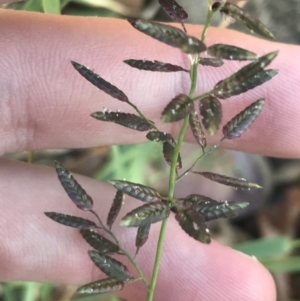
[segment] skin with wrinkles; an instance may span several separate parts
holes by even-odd
[[[128,110],[127,105],[117,101],[112,101],[109,96],[93,87],[72,69],[70,59],[91,66],[107,80],[118,86],[147,116],[151,120],[158,122],[159,114],[172,97],[187,90],[189,83],[189,75],[184,73],[164,74],[148,73],[141,76],[140,71],[129,67],[121,61],[129,58],[143,56],[181,65],[186,68],[188,63],[179,50],[175,50],[135,31],[125,21],[94,18],[78,18],[80,26],[74,27],[74,17],[63,17],[38,14],[32,17],[31,13],[7,12],[0,13],[0,26],[2,34],[0,54],[3,59],[0,77],[1,102],[0,107],[2,125],[0,129],[0,153],[32,149],[83,147],[113,143],[117,134],[119,143],[125,143],[145,141],[144,135],[125,128],[119,136],[119,126],[100,122],[88,116],[93,112],[106,108],[124,111]],[[224,142],[222,145],[234,149],[273,156],[298,157],[300,150],[298,127],[298,114],[299,102],[297,94],[299,79],[297,72],[300,67],[300,62],[295,60],[288,62],[298,54],[300,47],[263,41],[253,37],[227,30],[211,28],[207,44],[212,44],[216,41],[223,42],[230,40],[232,44],[238,44],[243,40],[243,47],[260,54],[278,49],[280,54],[270,66],[280,70],[279,74],[270,82],[249,92],[226,101],[222,120],[229,120],[254,100],[264,94],[266,105],[261,116],[249,131],[238,140]],[[243,63],[229,62],[217,70],[207,67],[199,76],[199,87],[196,95],[209,90],[220,80],[233,73]],[[162,130],[176,135],[179,129],[178,125],[162,124]],[[195,36],[202,31],[194,25],[188,30]],[[220,134],[209,139],[208,143],[215,143],[221,138]],[[187,139],[193,141],[192,133],[188,133]],[[121,52],[116,52],[120,45],[124,45]],[[99,60],[99,50],[102,56]],[[255,137],[256,143],[251,143]]]
[[[152,120],[158,122],[157,117],[172,97],[187,90],[189,83],[188,74],[141,74],[121,61],[141,56],[180,65],[185,68],[189,65],[180,52],[166,45],[160,44],[134,30],[125,21],[108,19],[52,16],[32,13],[0,10],[0,26],[1,30],[0,49],[1,72],[0,77],[0,138],[0,154],[31,149],[87,147],[113,143],[130,143],[143,141],[143,135],[129,129],[123,129],[121,136],[119,125],[100,123],[90,117],[90,113],[105,107],[122,110],[129,109],[119,102],[115,102],[80,77],[72,68],[70,59],[91,67],[102,76],[122,89],[129,97]],[[85,212],[81,212],[73,206],[60,185],[53,169],[2,160],[0,162],[0,253],[0,281],[27,280],[46,282],[84,284],[103,277],[86,255],[88,247],[77,232],[71,228],[61,232],[62,226],[44,216],[43,211],[51,212],[60,208],[60,212],[88,218]],[[172,216],[169,221],[155,301],[180,301],[184,300],[222,301],[225,293],[228,300],[263,301],[275,301],[275,287],[270,274],[254,259],[215,242],[208,246],[193,241],[181,230]],[[237,46],[243,41],[242,46],[260,55],[278,49],[280,54],[273,64],[281,71],[273,81],[244,95],[238,96],[226,101],[223,120],[228,120],[262,94],[266,99],[266,106],[261,116],[243,137],[227,142],[224,146],[240,150],[284,157],[300,158],[299,127],[298,72],[300,64],[295,58],[300,49],[296,46],[265,41],[232,31],[211,28],[207,44],[230,42]],[[95,211],[107,214],[114,189],[95,180],[74,175],[95,200]],[[217,70],[207,67],[200,73],[198,94],[211,88],[215,83],[233,73],[242,63],[232,62]],[[140,263],[147,276],[151,274],[152,260],[159,231],[159,225],[153,225],[149,241],[140,252]],[[121,296],[130,300],[143,300],[145,293],[140,284],[126,286]],[[117,234],[125,248],[134,252],[131,232],[118,229]],[[136,202],[129,197],[125,199],[124,213],[136,207]],[[176,134],[180,127],[163,124],[162,130]],[[201,33],[200,26],[189,26],[189,32],[195,36]],[[218,136],[208,142],[215,143]],[[180,249],[173,243],[180,242]],[[192,140],[191,132],[187,139]],[[193,261],[185,260],[193,257]]]

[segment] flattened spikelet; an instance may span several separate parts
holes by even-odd
[[[258,58],[256,54],[252,52],[242,48],[230,45],[222,44],[218,43],[211,46],[207,48],[207,53],[211,56],[221,59],[230,60],[237,60],[241,61],[246,60],[254,60]]]
[[[192,208],[204,217],[205,221],[209,221],[220,218],[232,218],[238,215],[238,212],[243,209],[249,205],[247,202],[229,202],[225,201],[223,202],[219,202],[208,197],[201,195],[193,194],[188,196],[184,199],[186,203],[190,203]]]
[[[253,77],[249,78],[242,82],[236,82],[236,84],[235,85],[231,85],[230,89],[222,89],[214,93],[215,96],[224,99],[247,92],[249,90],[257,87],[265,83],[270,80],[275,76],[278,74],[278,70],[272,69],[268,69],[270,70],[261,70],[256,73]]]
[[[220,9],[220,13],[221,12],[228,15],[233,18],[240,21],[241,22],[252,31],[259,35],[268,39],[274,39],[274,36],[270,30],[258,19],[251,15],[241,8],[234,4],[229,2],[227,2],[223,5],[222,6],[220,2],[217,2],[213,4],[212,9],[215,10]]]
[[[87,80],[101,90],[114,98],[115,98],[121,101],[128,102],[128,98],[123,91],[122,91],[115,86],[105,80],[91,70],[85,66],[80,64],[73,61],[71,61],[71,62],[73,66],[79,73],[81,75]]]
[[[204,218],[192,208],[190,208],[183,211],[179,211],[175,216],[176,219],[181,227],[188,235],[201,242],[208,244],[210,243],[210,236],[208,228],[206,226]]]
[[[134,114],[117,112],[96,112],[91,114],[92,117],[98,120],[102,121],[113,122],[115,123],[134,130],[143,131],[147,131],[151,129],[152,127],[151,123],[148,122],[143,118]]]
[[[173,122],[178,121],[185,118],[191,111],[193,107],[193,102],[187,95],[183,94],[179,94],[174,98],[171,101],[165,108],[162,113],[161,119],[165,122]]]
[[[109,226],[110,230],[112,226],[119,213],[122,206],[123,200],[123,192],[119,190],[116,193],[114,198],[113,203],[108,214],[107,221],[107,225]]]
[[[152,202],[161,200],[161,197],[159,193],[154,189],[150,187],[144,185],[131,182],[122,180],[110,180],[109,182],[117,189],[128,195],[140,200],[144,202]]]
[[[176,22],[183,22],[187,20],[188,16],[187,12],[174,0],[158,0],[158,1],[165,12]]]
[[[205,66],[217,67],[221,67],[224,63],[221,59],[215,58],[199,58],[199,64]]]
[[[58,177],[61,184],[68,195],[73,202],[79,209],[86,210],[91,210],[93,206],[93,201],[92,199],[74,178],[69,171],[65,169],[65,168],[56,161],[55,162],[55,166]]]
[[[163,155],[166,162],[171,166],[172,160],[173,155],[175,146],[173,145],[168,142],[164,142],[163,145]],[[178,154],[178,157],[176,167],[177,169],[181,169],[182,167],[182,162],[180,154]]]
[[[218,130],[221,123],[222,117],[222,108],[221,104],[217,98],[213,96],[209,96],[200,100],[200,113],[202,117],[202,122],[205,128],[210,135],[214,135],[217,131]]]
[[[160,142],[168,142],[174,145],[176,144],[174,138],[169,134],[164,132],[156,131],[149,131],[151,132],[147,133],[146,138],[151,141]]]
[[[94,231],[88,230],[83,230],[79,230],[82,236],[89,245],[98,251],[102,254],[111,254],[119,252],[119,247],[114,243],[104,237],[98,233]]]
[[[260,57],[256,60],[249,64],[245,66],[235,73],[229,77],[219,82],[215,85],[214,90],[216,90],[215,95],[219,98],[226,98],[230,95],[237,95],[247,91],[259,85],[268,80],[262,73],[263,69],[269,65],[276,57],[279,51],[275,51],[267,54]],[[271,72],[268,76],[272,76],[276,75]]]
[[[151,71],[160,72],[176,72],[180,71],[189,72],[189,70],[187,70],[179,66],[167,63],[164,63],[156,60],[152,62],[153,61],[145,60],[138,60],[130,59],[124,61],[125,63],[134,68],[141,70]]]
[[[241,112],[238,114],[224,126],[222,131],[226,139],[234,139],[240,137],[250,126],[256,119],[260,113],[264,104],[265,100],[263,99],[259,99],[247,107]]]
[[[249,182],[242,178],[238,178],[230,177],[210,172],[193,172],[194,174],[198,174],[203,176],[215,182],[229,186],[236,188],[249,190],[252,189],[258,189],[262,188],[261,186],[255,183]]]
[[[197,113],[197,112],[193,111],[195,112],[190,113],[189,117],[189,121],[190,127],[192,131],[193,135],[195,139],[201,147],[204,153],[204,150],[207,145],[206,138],[203,130],[199,119]]]
[[[131,25],[138,30],[149,36],[162,42],[166,44],[180,49],[184,52],[191,54],[201,53],[206,50],[205,44],[198,39],[187,35],[181,30],[171,26],[154,22],[129,18],[128,20]]]
[[[92,221],[79,217],[69,215],[60,213],[52,212],[45,212],[45,215],[55,221],[61,224],[72,227],[80,229],[85,229],[92,228],[96,227],[96,224]]]
[[[124,283],[121,281],[115,278],[108,278],[104,279],[89,283],[78,288],[76,293],[81,295],[84,294],[88,295],[89,294],[100,294],[113,292],[122,290],[123,289]]]
[[[176,147],[176,143],[174,139],[170,134],[161,132],[159,131],[151,131],[146,136],[149,140],[157,142],[163,142],[163,155],[166,162],[171,166],[175,145]],[[182,168],[181,155],[180,157],[180,153],[178,156],[177,163],[176,167],[177,169]]]
[[[121,281],[126,282],[129,278],[129,273],[127,267],[120,262],[110,257],[99,253],[99,252],[93,250],[89,250],[88,253],[91,259],[100,270],[108,276],[111,277],[115,278]]]
[[[135,244],[137,249],[136,251],[136,255],[137,255],[140,248],[145,244],[148,239],[151,224],[145,224],[145,225],[138,227],[138,229]]]
[[[159,201],[155,202],[152,202],[144,205],[135,209],[128,213],[127,214],[122,220],[120,224],[122,226],[131,227],[135,227],[146,226],[144,225],[155,223],[164,220],[169,217],[170,209],[165,204]]]

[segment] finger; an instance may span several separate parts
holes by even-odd
[[[57,224],[44,215],[43,211],[53,211],[90,218],[89,213],[81,211],[74,206],[65,193],[59,183],[53,170],[45,167],[31,166],[21,163],[11,163],[7,161],[0,161],[0,200],[1,204],[0,219],[1,252],[0,261],[1,269],[0,276],[1,281],[22,280],[62,283],[82,284],[99,279],[104,278],[103,274],[94,266],[88,257],[86,250],[90,249],[80,236],[78,230]],[[173,301],[192,300],[214,301],[223,300],[240,300],[271,301],[275,300],[273,280],[267,271],[256,261],[250,257],[214,242],[207,246],[194,240],[184,233],[174,219],[170,216],[164,246],[161,266],[155,300]],[[108,212],[114,192],[112,188],[95,180],[80,176],[75,177],[94,199],[96,211],[100,213],[103,220]],[[149,240],[141,250],[137,258],[138,262],[149,279],[151,274],[159,231],[159,224],[154,224],[151,229]],[[113,227],[121,242],[130,253],[134,254],[134,242],[136,230],[120,228],[117,224]],[[134,295],[136,300],[143,300],[146,292],[144,286],[137,284],[127,285],[123,293],[130,301]],[[133,208],[142,205],[140,201],[126,198],[121,216]],[[132,275],[137,274],[130,268]]]
[[[162,110],[173,97],[180,93],[188,93],[190,86],[189,74],[181,72],[167,74],[138,71],[121,62],[126,59],[143,59],[158,60],[178,64],[188,68],[188,58],[178,50],[158,42],[133,29],[126,21],[95,18],[64,17],[11,11],[1,11],[0,26],[1,26],[0,57],[2,69],[0,76],[1,101],[0,110],[1,128],[0,153],[32,149],[55,148],[71,148],[88,147],[103,144],[140,142],[145,140],[145,133],[138,133],[115,124],[100,122],[90,117],[91,112],[101,111],[103,107],[113,110],[132,112],[131,108],[124,103],[112,98],[93,86],[78,74],[70,64],[70,59],[93,68],[103,77],[124,91],[149,119],[155,121],[160,129],[177,134],[181,124],[163,124],[159,119]],[[300,143],[298,138],[300,134],[299,119],[300,108],[298,87],[300,62],[296,58],[299,52],[299,46],[287,45],[265,41],[233,31],[211,28],[208,34],[207,45],[219,42],[242,46],[259,54],[276,50],[281,50],[272,67],[280,70],[279,75],[264,85],[245,94],[224,101],[223,124],[229,120],[253,101],[262,97],[266,97],[266,103],[262,113],[257,120],[241,138],[225,142],[224,146],[239,150],[260,153],[273,156],[300,157]],[[243,65],[239,62],[227,62],[223,68],[200,67],[196,95],[208,91],[221,79],[227,77]],[[199,36],[201,32],[201,26],[189,26],[188,30],[192,35]],[[221,136],[220,132],[215,138],[209,138],[209,143],[215,143]],[[187,139],[193,141],[190,131]]]

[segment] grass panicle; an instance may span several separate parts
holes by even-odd
[[[229,2],[208,0],[207,18],[200,37],[189,36],[185,23],[189,13],[174,0],[157,0],[163,9],[173,21],[181,23],[182,31],[178,26],[134,18],[128,18],[129,24],[136,30],[161,43],[174,47],[174,51],[181,51],[190,62],[189,67],[162,62],[157,60],[139,59],[128,59],[121,62],[139,71],[131,70],[132,74],[136,74],[136,78],[129,77],[125,80],[134,81],[134,88],[145,89],[138,86],[139,76],[147,76],[147,71],[158,72],[158,76],[169,77],[172,82],[177,75],[173,72],[184,72],[190,75],[189,89],[184,85],[180,85],[169,99],[161,99],[162,114],[156,117],[157,123],[148,119],[135,103],[137,99],[131,102],[125,93],[84,65],[71,61],[73,67],[84,79],[111,97],[128,104],[136,114],[105,110],[92,113],[90,116],[102,122],[109,122],[138,131],[148,140],[162,145],[162,155],[169,166],[169,186],[162,192],[153,187],[130,181],[116,179],[108,181],[116,190],[111,206],[107,213],[106,225],[101,219],[106,213],[101,210],[100,216],[93,208],[93,200],[69,172],[56,161],[56,170],[60,183],[73,202],[79,209],[87,211],[97,222],[82,217],[53,212],[45,212],[46,216],[58,223],[75,228],[92,249],[88,253],[91,260],[107,277],[84,285],[78,288],[76,296],[83,297],[91,295],[116,292],[122,290],[125,285],[133,285],[138,281],[142,281],[147,292],[146,300],[138,301],[153,301],[169,216],[173,215],[181,228],[186,234],[200,243],[209,244],[212,238],[206,223],[215,219],[236,217],[240,211],[247,207],[248,203],[242,200],[232,201],[218,201],[202,194],[189,194],[184,197],[179,198],[174,195],[176,183],[191,173],[197,174],[211,181],[238,189],[259,189],[261,186],[241,178],[236,178],[211,172],[193,170],[198,161],[209,156],[225,139],[236,139],[246,132],[255,121],[261,112],[266,101],[264,95],[237,114],[233,112],[233,119],[223,121],[223,100],[239,95],[266,83],[277,74],[279,70],[266,68],[276,58],[278,50],[260,56],[249,50],[241,47],[219,43],[206,47],[205,41],[213,14],[218,11],[240,21],[252,31],[268,39],[274,38],[270,30],[257,19],[236,5]],[[136,253],[134,257],[124,247],[112,229],[118,228],[115,222],[120,213],[128,207],[123,204],[124,194],[145,203],[124,214],[120,222],[122,232],[127,231],[126,227],[137,228],[135,238]],[[156,229],[158,221],[161,223],[151,279],[147,279],[135,258],[143,251],[143,247],[151,236],[150,229]],[[252,61],[227,77],[214,84],[209,91],[204,92],[202,82],[209,67],[220,68],[225,64],[232,64],[231,60]],[[193,164],[185,169],[184,173],[178,176],[178,169],[182,168],[181,150],[188,129],[199,146],[199,156]],[[221,127],[224,136],[216,145],[208,148],[204,129],[210,135],[215,135]],[[179,134],[175,137],[169,126],[170,133],[161,130],[174,122]],[[145,99],[151,107],[151,100],[145,92]],[[195,91],[202,91],[201,95],[195,96]],[[188,75],[182,73],[183,77],[188,79]],[[198,71],[202,77],[198,80]],[[101,124],[98,129],[102,131]],[[114,256],[122,258],[117,260]]]

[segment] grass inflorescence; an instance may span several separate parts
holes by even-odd
[[[133,28],[169,46],[179,49],[186,54],[190,62],[190,70],[165,62],[127,58],[124,63],[140,72],[190,72],[190,89],[171,98],[159,117],[162,122],[182,122],[178,138],[159,130],[160,124],[156,124],[145,116],[124,92],[81,63],[71,62],[76,71],[85,79],[102,91],[119,101],[126,103],[135,110],[136,114],[121,112],[91,112],[91,116],[100,121],[111,122],[137,131],[146,132],[146,138],[154,143],[161,143],[163,157],[170,166],[168,194],[163,196],[153,188],[124,180],[113,179],[108,182],[117,189],[105,223],[93,209],[93,200],[67,170],[56,161],[56,170],[59,180],[69,197],[78,208],[91,213],[97,222],[83,218],[55,212],[45,212],[46,216],[59,223],[70,227],[77,228],[82,237],[91,247],[88,254],[93,263],[108,277],[82,286],[78,289],[75,297],[96,294],[110,293],[121,290],[126,285],[132,285],[137,281],[143,281],[147,291],[147,301],[153,301],[168,218],[173,215],[183,231],[193,239],[208,245],[212,238],[205,222],[220,218],[233,218],[249,204],[245,202],[221,202],[202,195],[192,194],[179,198],[174,197],[175,184],[190,173],[205,177],[212,181],[239,189],[261,189],[260,185],[250,182],[245,179],[230,177],[205,171],[193,171],[195,164],[202,158],[208,155],[226,139],[236,139],[245,133],[260,114],[266,101],[263,97],[254,101],[230,120],[222,121],[222,100],[238,95],[265,83],[277,74],[278,70],[264,69],[278,56],[276,51],[261,56],[240,47],[218,43],[207,47],[205,40],[212,16],[219,11],[243,23],[252,31],[268,39],[274,39],[273,34],[258,20],[237,6],[228,2],[213,2],[208,0],[207,17],[201,37],[190,36],[184,24],[188,18],[188,13],[174,0],[159,1],[160,5],[175,22],[180,22],[182,29],[169,25],[132,18],[128,19]],[[220,81],[209,91],[200,95],[195,95],[198,70],[207,66],[219,68],[227,61],[250,61],[250,63],[226,78]],[[142,201],[141,205],[129,212],[121,219],[120,226],[137,228],[135,240],[136,252],[134,256],[124,249],[112,229],[123,203],[123,198],[125,194]],[[151,233],[151,224],[162,222],[151,279],[147,279],[137,261],[136,257]],[[180,152],[186,132],[189,127],[195,139],[199,145],[200,155],[194,163],[179,175],[182,164]],[[207,149],[206,134],[213,135],[222,127],[223,138],[214,146]],[[133,276],[126,265],[112,256],[126,257],[136,272]]]

